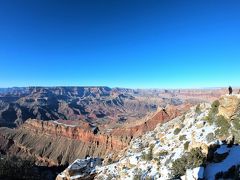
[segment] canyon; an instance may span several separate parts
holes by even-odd
[[[120,88],[98,87],[29,87],[27,88],[18,88],[0,89],[0,126],[11,127],[15,127],[24,123],[27,119],[52,120],[57,120],[61,119],[66,120],[84,120],[92,123],[105,124],[119,124],[126,121],[130,122],[144,118],[148,114],[156,111],[158,107],[165,107],[168,105],[179,105],[187,103],[194,104],[204,101],[213,101],[221,95],[227,92],[226,90],[221,88],[215,89],[170,90],[152,89],[130,89]]]
[[[124,153],[130,144],[131,140],[141,136],[146,133],[155,129],[158,124],[162,124],[184,114],[193,106],[201,102],[211,102],[224,94],[226,90],[221,88],[213,89],[193,89],[170,90],[148,89],[150,90],[100,87],[31,87],[27,88],[17,88],[0,90],[0,131],[0,153],[9,156],[15,155],[24,159],[29,159],[34,161],[36,165],[49,167],[58,166],[65,166],[71,163],[77,159],[83,159],[89,156],[103,158],[105,165],[119,160],[120,156],[119,152]]]

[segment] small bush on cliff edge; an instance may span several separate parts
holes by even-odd
[[[220,103],[218,100],[215,100],[212,104],[211,106],[212,110],[211,108],[212,112],[212,113],[217,114],[218,112],[218,110]]]
[[[237,117],[233,119],[232,122],[233,127],[237,130],[240,130],[240,118],[238,117]]]
[[[239,115],[237,118],[236,116],[233,120],[232,118],[231,124],[232,126],[231,133],[235,138],[235,142],[239,144],[240,142],[240,120]]]
[[[182,130],[180,128],[176,128],[173,133],[174,133],[174,135],[180,134],[178,133]]]
[[[133,180],[141,180],[142,173],[140,169],[136,168],[134,171],[134,175]]]
[[[226,136],[230,135],[229,134],[229,129],[231,126],[227,119],[223,116],[218,116],[216,122],[216,124],[218,128],[215,132],[216,135],[221,137]]]
[[[187,141],[184,143],[184,150],[187,151],[190,143],[191,142]]]
[[[206,119],[206,120],[209,124],[213,124],[214,121],[216,117],[217,112],[218,114],[218,109],[220,104],[218,100],[217,100],[213,102],[211,106],[211,108],[208,114],[205,119]]]
[[[199,104],[196,106],[195,113],[200,114],[201,113],[200,104]]]
[[[143,152],[142,157],[143,160],[150,161],[153,159],[153,151],[154,145],[150,145],[150,147],[148,153]]]
[[[193,149],[189,152],[185,153],[181,158],[175,160],[172,164],[172,173],[174,178],[177,178],[185,174],[186,170],[188,169],[192,169],[200,166],[205,165],[206,161],[206,157],[202,152],[200,148],[197,148]]]
[[[179,138],[180,141],[186,140],[186,135],[181,135]]]

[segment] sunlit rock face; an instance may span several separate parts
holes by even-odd
[[[236,95],[236,94],[234,95],[230,95],[222,96],[219,100],[220,105],[218,111],[219,109],[219,115],[223,115],[226,118],[231,119],[231,117],[235,115],[236,111],[240,108],[240,95]]]

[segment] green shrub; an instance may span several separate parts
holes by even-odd
[[[152,180],[152,177],[151,176],[147,176],[146,175],[145,180]]]
[[[141,157],[142,157],[143,160],[146,160],[147,159],[147,155],[146,152],[143,152]]]
[[[134,170],[134,175],[133,180],[141,180],[142,173],[138,168]]]
[[[180,120],[183,121],[185,120],[186,116],[186,114],[185,114],[181,116]]]
[[[186,140],[186,135],[181,135],[179,138],[180,141]]]
[[[112,158],[108,158],[107,161],[107,165],[109,165],[115,162],[113,160]]]
[[[218,108],[220,104],[218,100],[217,100],[213,102],[211,106],[211,109],[210,109],[208,114],[205,118],[205,119],[209,124],[213,124],[214,121],[216,117],[216,115],[218,112]]]
[[[153,151],[154,145],[150,145],[150,147],[148,153],[143,152],[142,157],[143,160],[150,161],[153,159]]]
[[[211,125],[212,125],[214,121],[214,117],[210,112],[212,111],[209,111],[209,113],[205,118],[205,120]]]
[[[141,174],[134,174],[133,180],[141,180]]]
[[[231,121],[231,130],[230,128],[231,135],[233,135],[235,139],[234,139],[236,143],[240,144],[238,143],[240,143],[240,118],[239,113],[238,115],[234,117]]]
[[[173,161],[172,166],[172,171],[173,177],[177,178],[185,174],[187,168],[188,169],[192,169],[200,166],[205,165],[206,161],[206,157],[202,152],[200,148],[197,148],[193,149],[189,152],[185,153],[182,157]]]
[[[228,131],[231,126],[227,119],[223,116],[218,116],[215,124],[216,124],[218,128],[215,132],[216,135],[220,137],[227,136],[229,135],[229,132]]]
[[[184,156],[180,158],[175,160],[172,164],[172,171],[173,177],[177,177],[176,178],[181,176],[185,174],[186,170],[186,165],[188,162],[186,157]]]
[[[208,135],[207,133],[206,139],[208,143],[212,142],[214,139],[214,133],[209,133]]]
[[[196,106],[195,113],[200,114],[201,113],[200,104],[199,104]]]
[[[240,118],[235,118],[232,120],[232,124],[233,126],[236,130],[240,130]]]
[[[187,161],[188,159],[187,169],[192,169],[196,167],[198,167],[205,164],[206,160],[206,156],[202,153],[201,148],[193,148],[195,149],[190,149],[192,150],[188,153],[187,154]]]
[[[176,128],[174,131],[174,135],[180,134],[178,133],[182,130],[180,128]]]
[[[218,113],[218,109],[220,104],[218,100],[216,100],[212,103],[211,108],[212,113],[217,114]]]
[[[163,150],[159,152],[158,155],[159,156],[161,157],[164,156],[168,155],[168,151],[164,150]]]
[[[190,143],[189,141],[188,141],[184,143],[184,150],[187,151]]]

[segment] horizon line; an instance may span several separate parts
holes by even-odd
[[[135,89],[158,90],[174,90],[194,89],[222,89],[230,87],[228,86],[215,86],[197,87],[163,87],[129,87],[115,86],[97,85],[65,85],[47,86],[38,85],[36,86],[14,86],[4,87],[0,87],[0,89],[5,89],[22,88],[57,88],[61,87],[63,88],[72,87],[70,88],[79,87],[105,87],[113,89],[118,89],[116,88],[123,89]],[[240,86],[230,86],[234,89],[240,88]]]

